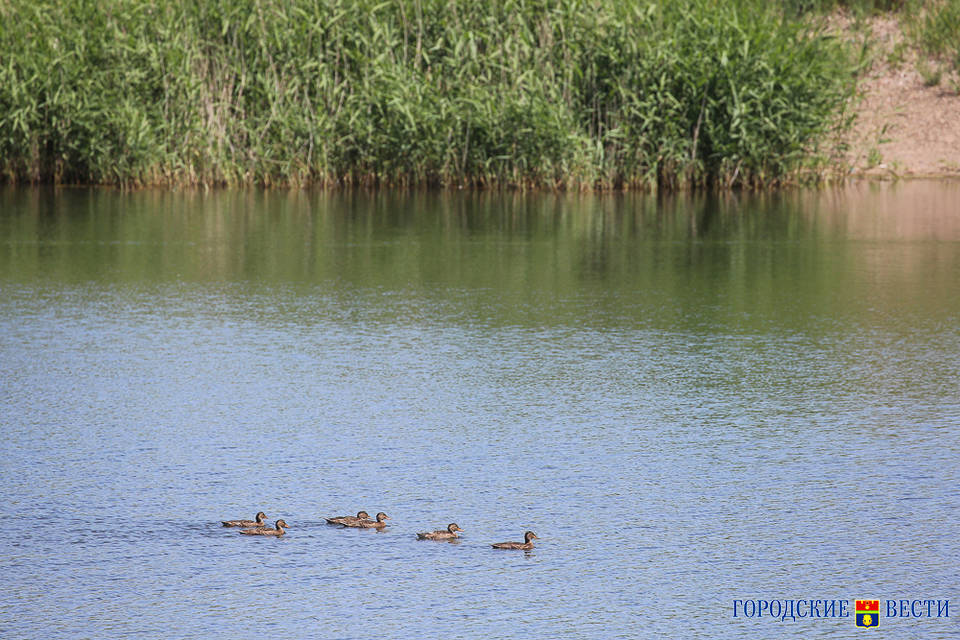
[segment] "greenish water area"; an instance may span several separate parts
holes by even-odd
[[[960,545],[960,183],[919,182],[754,194],[650,196],[476,192],[39,189],[0,189],[0,514],[12,534],[0,555],[0,569],[14,587],[0,593],[0,629],[5,637],[218,637],[265,633],[291,637],[622,638],[855,637],[854,599],[879,599],[885,638],[955,638],[957,612],[887,616],[887,599],[960,603],[956,570]],[[262,512],[291,524],[283,538],[243,537],[219,522]],[[323,518],[362,510],[391,516],[383,531],[332,527]],[[756,615],[755,601],[804,602],[796,619]],[[418,541],[415,534],[452,523],[465,530],[457,543]],[[538,535],[533,551],[493,550],[490,543],[521,539],[528,529]]]

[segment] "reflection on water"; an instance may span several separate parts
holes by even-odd
[[[731,618],[734,598],[945,599],[955,594],[958,547],[960,387],[960,184],[913,182],[777,194],[672,197],[496,194],[115,191],[90,189],[0,190],[0,416],[4,444],[1,515],[16,531],[0,563],[13,588],[0,595],[0,610],[17,623],[15,637],[60,637],[77,634],[197,637],[256,633],[353,637],[714,637],[853,637],[853,619],[779,621]],[[218,521],[262,511],[292,525],[281,539],[241,536]],[[954,632],[948,619],[882,620],[895,637],[944,637]],[[327,527],[322,516],[361,510],[393,516],[382,532]],[[418,541],[415,534],[455,521],[467,531],[453,545]],[[493,551],[490,542],[519,539],[530,528],[541,536],[532,552]]]

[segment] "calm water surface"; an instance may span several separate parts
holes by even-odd
[[[401,194],[121,192],[82,189],[0,190],[0,510],[7,536],[1,552],[0,633],[5,637],[273,637],[406,638],[654,638],[861,637],[851,618],[786,621],[732,617],[735,599],[856,599],[950,599],[950,618],[883,620],[878,637],[945,638],[960,636],[960,184],[917,183],[755,197],[689,198]],[[248,538],[218,525],[221,518],[251,518],[259,509],[292,525],[284,539]],[[385,532],[329,528],[322,518],[361,510],[393,516]],[[418,542],[414,534],[456,521],[466,532],[459,544]],[[532,553],[493,551],[488,543],[520,539],[527,528],[541,536]]]

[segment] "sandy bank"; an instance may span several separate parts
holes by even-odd
[[[958,80],[944,73],[939,85],[925,86],[924,79],[917,69],[918,53],[901,44],[905,38],[895,17],[881,16],[870,19],[869,24],[873,55],[870,66],[860,82],[861,99],[857,108],[857,120],[852,133],[848,159],[853,175],[880,177],[960,177],[960,99],[952,84]]]

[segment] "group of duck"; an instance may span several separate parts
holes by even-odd
[[[273,528],[269,527],[266,515],[262,512],[258,512],[253,520],[235,520],[221,521],[223,527],[241,527],[240,533],[246,535],[274,536],[278,537],[283,536],[289,526],[282,518],[276,521]],[[391,518],[381,511],[373,520],[366,511],[359,511],[356,516],[337,516],[324,519],[328,524],[352,528],[371,528],[381,530],[387,525],[385,521]],[[421,532],[416,534],[419,540],[443,540],[447,541],[459,539],[459,532],[465,531],[455,523],[450,523],[445,530],[438,530],[427,532]],[[524,536],[524,542],[505,542],[495,543],[490,546],[496,549],[513,549],[528,550],[533,549],[532,539],[539,539],[532,531],[527,531]]]

